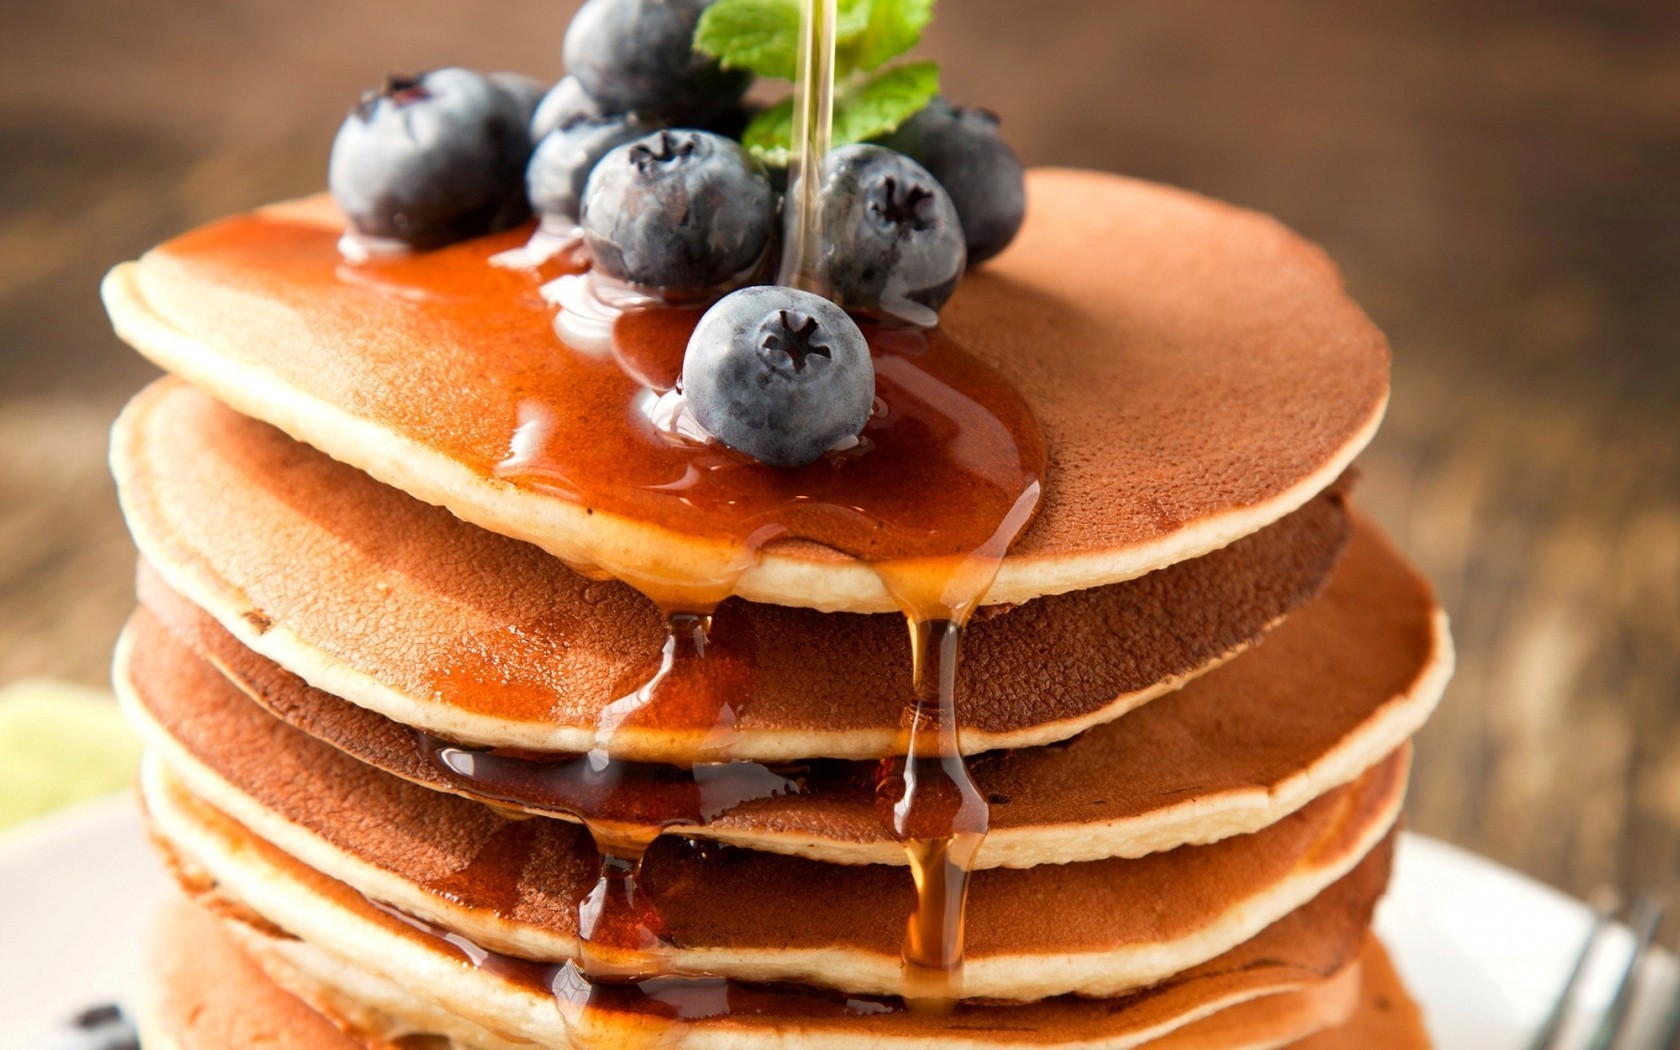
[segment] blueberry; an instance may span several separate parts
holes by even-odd
[[[418,248],[429,248],[516,225],[529,215],[522,177],[532,149],[521,101],[483,74],[450,67],[411,77],[390,77],[384,90],[367,94],[342,125],[333,146],[329,170],[331,192],[357,232],[369,238],[393,240]]]
[[[692,42],[697,22],[711,0],[588,0],[575,16],[566,33],[563,55],[567,69],[608,113],[634,112],[679,123],[704,122],[709,116],[725,111],[741,97],[752,79],[747,71],[725,71],[717,62],[693,50]]]
[[[645,136],[649,130],[631,117],[578,118],[551,132],[538,145],[525,174],[531,208],[539,215],[545,228],[565,234],[577,228],[582,197],[588,177],[603,157],[614,148]]]
[[[524,119],[527,126],[532,125],[537,108],[546,96],[548,90],[542,82],[532,77],[514,72],[497,72],[489,74],[489,79],[511,99]],[[531,141],[535,142],[540,136],[531,133]]]
[[[819,206],[825,239],[822,257],[836,302],[850,310],[884,313],[923,324],[934,324],[938,310],[951,297],[964,271],[966,255],[962,228],[952,201],[938,181],[923,167],[901,153],[876,145],[863,144],[843,147],[830,153],[824,164]]]
[[[551,88],[536,107],[530,126],[532,141],[539,142],[550,133],[578,120],[598,120],[609,115],[585,90],[574,75],[563,78]]]
[[[841,440],[858,434],[872,414],[875,388],[874,368],[866,340],[854,321],[839,306],[820,296],[793,288],[758,286],[740,289],[719,301],[702,318],[689,340],[682,372],[682,392],[691,412],[706,431],[728,446],[773,466],[795,467],[810,464]]]
[[[588,177],[581,210],[581,223],[595,267],[605,274],[633,284],[677,291],[693,291],[719,285],[750,270],[762,257],[770,241],[774,219],[774,195],[764,168],[736,143],[710,132],[663,130],[611,150]]]
[[[958,107],[939,97],[881,142],[917,160],[943,185],[956,207],[964,231],[970,266],[996,255],[1013,240],[1023,223],[1026,207],[1023,166],[1017,154],[1001,139],[996,115],[975,107]]]

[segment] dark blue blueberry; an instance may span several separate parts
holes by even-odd
[[[566,33],[563,55],[566,68],[607,113],[637,113],[677,123],[704,123],[709,117],[724,112],[740,98],[752,80],[748,71],[725,71],[716,61],[693,50],[692,42],[697,22],[711,0],[588,0],[575,16]]]
[[[861,432],[874,407],[875,373],[867,342],[855,322],[833,302],[812,293],[785,287],[756,286],[738,290],[719,301],[703,317],[689,340],[682,372],[682,393],[691,413],[706,431],[728,446],[773,466],[796,467],[811,463],[836,444]]]
[[[414,76],[391,77],[383,91],[369,93],[344,122],[334,142],[329,169],[329,188],[354,229],[365,237],[400,242],[416,248],[430,248],[515,225],[529,216],[523,175],[533,147],[521,101],[487,77],[469,70],[449,68]]]
[[[633,118],[612,117],[594,119],[578,118],[551,132],[538,145],[525,174],[530,205],[547,228],[564,234],[578,227],[582,198],[588,177],[603,157],[617,146],[645,137],[649,130]]]
[[[737,144],[713,133],[689,130],[663,130],[611,150],[596,166],[586,184],[580,220],[595,267],[606,275],[634,284],[681,292],[714,287],[746,273],[761,260],[770,241],[774,219],[774,195],[764,168]]]
[[[745,100],[741,100],[724,110],[710,117],[704,124],[705,129],[735,140],[740,141],[751,122],[764,108],[761,104]]]
[[[538,107],[548,92],[548,88],[540,81],[527,75],[514,72],[496,72],[489,74],[489,79],[514,102],[528,127],[532,124]],[[538,136],[532,134],[531,141],[535,142]]]
[[[945,188],[958,212],[964,231],[970,267],[997,254],[1014,239],[1024,220],[1026,207],[1023,164],[999,134],[999,121],[993,113],[974,107],[958,107],[939,97],[881,142],[921,163]]]
[[[966,255],[963,232],[956,210],[945,190],[926,169],[901,153],[876,145],[862,144],[843,147],[830,153],[824,165],[819,201],[824,238],[823,259],[834,297],[846,309],[894,316],[924,324],[933,324],[938,311],[954,291],[964,271]]]
[[[536,107],[530,126],[533,141],[538,142],[555,130],[579,120],[598,120],[609,115],[587,92],[573,75],[563,78],[551,88]]]
[[[139,1041],[136,1029],[118,1006],[111,1004],[88,1008],[81,1012],[67,1024],[53,1033],[42,1046],[42,1050],[139,1050]]]

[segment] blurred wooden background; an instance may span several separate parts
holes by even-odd
[[[1421,0],[947,0],[925,49],[944,63],[948,94],[999,110],[1010,139],[1030,162],[1100,167],[1167,180],[1274,213],[1327,246],[1396,349],[1394,402],[1386,429],[1366,457],[1360,496],[1434,578],[1455,621],[1462,663],[1447,703],[1420,743],[1412,823],[1581,894],[1600,884],[1680,887],[1680,139],[1680,6],[1666,0]],[[468,5],[440,0],[150,0],[8,0],[0,10],[0,682],[31,673],[101,682],[112,637],[129,604],[132,557],[103,468],[104,428],[125,397],[151,373],[110,335],[95,292],[102,271],[163,237],[214,216],[322,186],[331,134],[360,89],[391,70],[460,64],[557,76],[560,36],[575,4],[513,0]]]

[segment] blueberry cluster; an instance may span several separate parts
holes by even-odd
[[[597,274],[662,294],[688,298],[748,285],[719,301],[695,332],[683,373],[684,396],[703,427],[730,446],[778,466],[806,464],[860,431],[873,406],[874,378],[864,337],[847,312],[932,325],[967,268],[1002,251],[1020,228],[1025,208],[1022,169],[990,114],[937,99],[881,141],[835,149],[816,173],[824,241],[820,255],[833,301],[782,288],[755,287],[773,268],[784,233],[774,176],[736,140],[753,112],[743,98],[752,75],[724,68],[692,47],[696,27],[710,0],[587,0],[567,30],[563,50],[568,75],[548,90],[529,78],[449,68],[390,80],[383,90],[367,94],[341,127],[332,152],[329,185],[356,233],[367,244],[426,249],[511,227],[535,215],[549,234],[582,240]]]

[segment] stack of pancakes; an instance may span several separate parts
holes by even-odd
[[[876,804],[873,771],[896,748],[911,677],[909,640],[874,574],[811,544],[771,545],[738,577],[712,628],[748,659],[724,764],[647,774],[677,756],[656,723],[618,732],[611,757],[637,763],[653,787],[627,802],[623,820],[657,823],[670,795],[697,813],[654,841],[637,882],[657,917],[659,975],[626,988],[574,988],[600,862],[589,832],[556,812],[467,791],[438,753],[535,764],[590,750],[605,710],[659,668],[665,635],[655,604],[599,567],[684,564],[701,541],[498,478],[523,383],[556,348],[548,305],[507,276],[471,284],[531,313],[531,329],[447,324],[469,306],[370,282],[335,263],[342,222],[321,199],[280,206],[191,233],[112,273],[105,294],[119,333],[175,375],[140,393],[116,426],[112,462],[140,555],[139,604],[117,653],[117,688],[149,748],[142,790],[153,833],[187,896],[162,923],[145,1026],[148,1047],[851,1047],[1411,1047],[1425,1045],[1419,1021],[1368,926],[1388,876],[1410,748],[1450,674],[1450,640],[1427,585],[1347,500],[1346,467],[1374,431],[1387,398],[1387,348],[1320,253],[1265,218],[1158,186],[1087,173],[1042,170],[1029,177],[1030,222],[1012,249],[964,281],[942,328],[1014,385],[1042,426],[1049,460],[1038,518],[1010,551],[964,639],[956,692],[960,747],[991,814],[968,889],[960,1001],[940,1011],[901,1001],[905,921],[917,902],[904,851]],[[513,233],[442,250],[435,266],[474,267],[518,241]],[[779,786],[734,794],[742,769]]]

